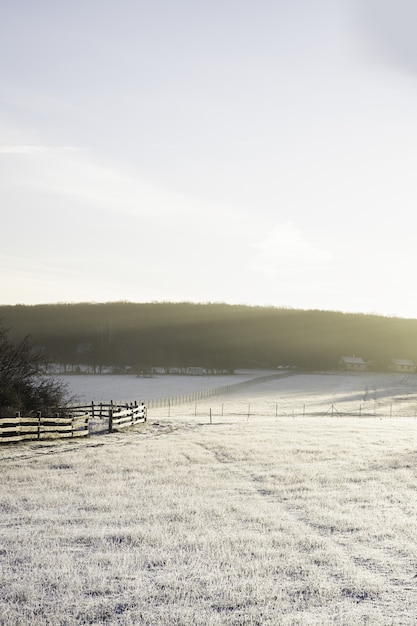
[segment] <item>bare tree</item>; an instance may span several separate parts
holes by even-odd
[[[68,388],[61,380],[46,375],[47,365],[43,351],[37,347],[29,335],[15,345],[9,338],[9,329],[0,326],[0,415],[10,415],[17,411],[28,413],[39,411],[51,410],[56,407],[66,405],[68,394]]]

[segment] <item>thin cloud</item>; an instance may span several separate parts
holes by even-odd
[[[78,147],[72,146],[60,146],[32,145],[0,145],[0,154],[19,155],[36,155],[54,152],[80,152],[86,149]]]
[[[322,249],[308,241],[302,231],[295,226],[292,222],[287,222],[276,226],[268,233],[264,240],[253,244],[253,248],[257,249],[264,257],[273,260],[278,260],[283,259],[296,261],[300,259],[321,260],[328,258],[328,253]]]
[[[23,276],[24,275],[34,277],[44,277],[48,276],[60,278],[64,275],[68,276],[74,273],[74,269],[66,267],[65,263],[58,263],[55,257],[53,262],[36,262],[31,256],[27,257],[4,254],[0,254],[0,260],[1,266],[9,271]]]
[[[325,262],[331,258],[331,254],[317,245],[309,241],[301,230],[296,227],[292,222],[287,222],[276,226],[269,232],[263,240],[252,244],[254,255],[252,259],[252,267],[266,275],[271,277],[276,276],[284,272],[292,274],[302,268],[304,270]]]
[[[22,152],[33,160],[27,162],[28,167],[13,170],[14,181],[20,188],[36,195],[60,198],[66,202],[72,201],[74,207],[82,207],[92,211],[105,211],[121,215],[143,216],[149,219],[172,216],[176,221],[185,218],[192,220],[196,215],[209,216],[215,208],[203,198],[194,196],[164,187],[146,179],[129,166],[98,158],[90,151],[67,148],[59,150],[50,150],[40,146],[26,146]],[[223,207],[216,207],[217,212],[224,218],[228,210]]]

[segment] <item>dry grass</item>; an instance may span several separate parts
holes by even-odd
[[[0,449],[1,472],[0,623],[8,626],[101,624],[118,625],[319,625],[415,625],[417,612],[416,420],[342,419],[260,419],[230,423],[202,424],[197,420],[161,420],[159,424],[152,419],[126,433],[92,438],[86,442],[19,445]]]

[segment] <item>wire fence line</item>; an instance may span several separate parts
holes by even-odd
[[[238,400],[219,402],[203,402],[185,405],[168,405],[152,408],[151,417],[195,417],[213,420],[217,418],[235,420],[233,419],[272,418],[307,418],[330,417],[335,419],[347,417],[388,419],[395,418],[417,418],[417,408],[415,402],[407,404],[403,403],[398,406],[394,403],[383,404],[376,407],[361,405],[354,407],[347,407],[342,404],[332,404],[320,406],[286,402],[263,401],[259,399],[249,401]]]
[[[222,386],[174,396],[146,400],[145,404],[148,409],[169,407],[179,405],[197,402],[208,398],[236,392],[254,385],[291,375],[291,374],[276,373],[274,374],[265,375],[225,386]]]
[[[293,398],[263,398],[254,396],[252,399],[235,397],[229,401],[222,398],[209,397],[197,399],[192,403],[182,404],[178,402],[174,404],[154,405],[150,413],[151,417],[195,417],[212,420],[216,418],[246,419],[259,417],[263,418],[330,417],[335,419],[345,417],[370,418],[417,418],[417,398],[398,401],[390,399],[382,399],[377,402],[373,401],[356,402],[328,402],[324,399],[320,402],[295,402]]]
[[[371,398],[356,402],[333,402],[329,401],[329,405],[321,400],[320,405],[313,402],[296,402],[292,399],[277,398],[272,400],[258,398],[250,400],[234,398],[231,402],[224,401],[216,402],[215,398],[229,394],[233,394],[258,384],[294,375],[294,372],[287,371],[255,377],[241,382],[169,397],[150,399],[145,402],[147,409],[151,409],[155,416],[166,415],[170,417],[178,413],[183,416],[206,417],[244,417],[248,418],[257,416],[272,417],[370,417],[386,418],[401,417],[408,417],[417,418],[417,397],[412,397],[393,401],[393,398]],[[214,402],[208,402],[212,397]]]

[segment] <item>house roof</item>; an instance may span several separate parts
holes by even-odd
[[[361,364],[365,364],[365,363],[361,357],[353,357],[347,356],[343,356],[342,355],[341,360],[347,363],[354,363]]]

